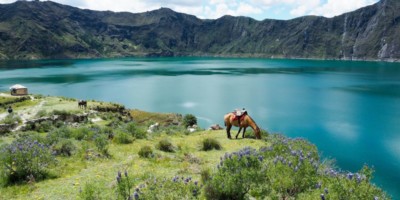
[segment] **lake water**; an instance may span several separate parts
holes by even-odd
[[[357,171],[366,163],[376,169],[374,182],[385,189],[396,199],[400,198],[400,63],[329,61],[294,60],[243,59],[188,58],[134,58],[128,59],[78,60],[65,60],[0,62],[0,91],[7,91],[10,86],[17,83],[27,86],[30,93],[65,96],[82,99],[92,99],[122,103],[128,107],[157,112],[175,112],[185,114],[190,113],[196,115],[201,127],[206,128],[215,123],[223,125],[223,115],[237,108],[246,108],[250,114],[262,128],[274,133],[278,132],[288,136],[306,138],[316,145],[325,158],[335,158],[338,166],[344,170]]]

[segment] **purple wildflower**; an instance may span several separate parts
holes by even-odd
[[[321,187],[321,182],[319,182],[315,185],[316,189],[320,189]]]
[[[347,177],[350,181],[351,179],[352,181],[353,175],[352,173],[348,173],[347,176]]]
[[[139,199],[139,193],[135,191],[133,195],[136,200]]]
[[[320,195],[321,199],[321,200],[325,200],[325,198],[324,194],[322,194]]]
[[[327,195],[328,193],[328,188],[324,188],[324,191]]]
[[[121,173],[122,172],[118,171],[118,177],[122,178],[121,177]]]
[[[263,160],[263,156],[259,155],[261,156],[258,156],[258,160],[262,162]]]

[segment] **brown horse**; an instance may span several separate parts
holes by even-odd
[[[252,118],[247,114],[244,115],[240,120],[240,125],[238,119],[235,119],[236,117],[234,113],[229,113],[224,116],[225,127],[226,125],[227,136],[230,140],[231,138],[231,136],[230,131],[233,125],[234,126],[239,127],[239,130],[236,136],[236,140],[237,139],[239,134],[243,127],[243,133],[242,137],[244,138],[244,135],[247,127],[249,126],[254,130],[256,138],[261,140],[260,129]]]
[[[78,103],[78,107],[80,108],[82,108],[86,109],[87,107],[87,101],[85,100],[79,100]]]

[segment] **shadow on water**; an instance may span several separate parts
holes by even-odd
[[[91,81],[94,75],[89,75],[91,76],[80,74],[64,74],[62,75],[52,75],[37,77],[24,77],[10,78],[2,79],[1,82],[12,82],[33,83],[52,83],[56,84],[71,83],[79,83],[86,82]]]
[[[398,98],[400,98],[400,84],[390,83],[386,84],[372,85],[357,85],[346,87],[341,88],[337,88],[337,89],[345,91],[352,92],[367,94],[383,96]]]
[[[13,61],[0,61],[0,70],[11,70],[15,69],[34,68],[38,68],[57,67],[65,67],[72,66],[77,61],[71,60],[38,60],[32,61],[28,60],[22,61],[15,61],[11,60]]]

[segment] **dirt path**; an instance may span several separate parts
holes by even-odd
[[[21,109],[22,110],[15,110],[14,113],[15,114],[21,117],[22,121],[22,124],[14,129],[15,130],[19,130],[26,122],[27,121],[35,117],[40,110],[46,102],[45,100],[41,100],[40,103],[34,106]],[[0,113],[0,121],[4,119],[8,114],[8,112],[6,111],[2,113]],[[7,94],[1,93],[0,92],[0,96],[7,96]],[[32,102],[33,101],[36,99],[32,96],[30,96]]]
[[[24,125],[25,125],[26,121],[30,120],[31,119],[37,115],[37,114],[46,102],[45,100],[41,100],[41,102],[35,106],[31,107],[21,110],[17,111],[16,113],[20,116],[22,120],[22,124],[16,127],[13,131],[18,130]],[[31,99],[33,100],[32,97]]]

